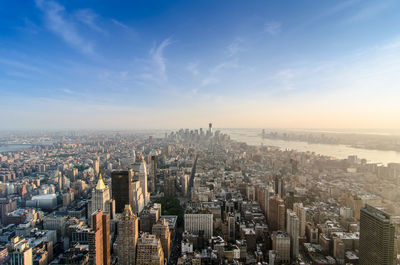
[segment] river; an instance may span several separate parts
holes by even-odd
[[[370,163],[380,163],[385,164],[393,162],[396,163],[400,163],[400,152],[392,151],[386,151],[355,148],[349,146],[343,145],[315,144],[298,141],[287,141],[275,139],[262,139],[260,135],[262,129],[218,129],[222,132],[230,135],[231,139],[238,141],[245,142],[250,145],[260,145],[261,143],[266,146],[274,146],[283,149],[295,150],[303,152],[308,151],[314,152],[318,154],[329,156],[341,159],[346,158],[350,155],[357,155],[358,158],[365,159]]]

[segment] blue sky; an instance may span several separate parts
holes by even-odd
[[[32,1],[1,1],[0,6],[0,120],[3,129],[148,128],[172,128],[205,126],[209,120],[217,127],[349,128],[398,128],[400,117],[400,15],[400,2],[395,0],[381,1],[231,1],[117,1],[73,0],[63,1],[36,0]]]

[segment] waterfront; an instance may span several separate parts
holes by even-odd
[[[5,152],[13,152],[32,147],[32,145],[24,144],[11,144],[9,145],[1,145],[0,148],[0,153]]]
[[[231,136],[231,139],[238,141],[245,142],[251,145],[258,145],[262,144],[266,146],[274,146],[283,149],[295,150],[303,152],[310,151],[319,154],[333,157],[341,159],[346,158],[350,155],[356,155],[360,158],[364,158],[370,163],[381,163],[386,165],[388,163],[400,163],[400,152],[375,150],[355,148],[344,145],[316,144],[311,144],[306,142],[296,141],[289,141],[274,139],[262,139],[260,135],[261,129],[220,129],[221,132],[226,133]]]

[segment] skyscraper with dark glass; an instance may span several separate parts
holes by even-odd
[[[132,179],[133,175],[132,170],[125,170],[121,171],[113,171],[111,175],[112,181],[112,197],[115,201],[116,214],[117,213],[121,213],[124,211],[125,205],[131,205],[132,199]]]
[[[394,239],[395,229],[393,224],[390,219],[390,215],[376,208],[369,205],[366,206],[360,210],[360,229],[359,252],[360,250],[359,259],[359,264],[366,265],[394,265]]]

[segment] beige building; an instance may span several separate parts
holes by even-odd
[[[152,228],[152,234],[156,235],[161,241],[162,247],[164,254],[165,258],[169,259],[170,253],[171,240],[170,239],[170,232],[169,228],[168,223],[164,218],[160,218],[157,222]]]
[[[118,224],[117,249],[118,260],[118,264],[122,265],[126,265],[135,264],[136,260],[136,250],[138,238],[138,219],[132,211],[130,205],[126,205],[124,211],[121,215]]]
[[[157,237],[157,236],[145,233],[142,237],[138,239],[136,265],[160,265],[164,264],[164,254],[162,248],[161,242]]]
[[[290,262],[290,249],[291,251],[290,244],[290,238],[288,234],[284,232],[278,232],[274,231],[272,235],[272,240],[273,250],[275,251],[276,255],[276,256],[275,260],[277,264],[285,264]]]

